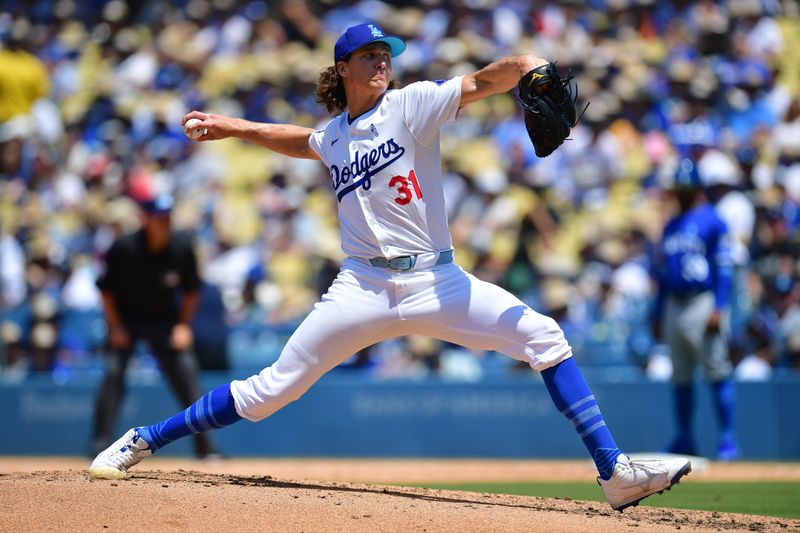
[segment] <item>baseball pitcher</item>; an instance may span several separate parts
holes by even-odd
[[[540,157],[548,155],[561,144],[576,121],[572,88],[551,63],[530,55],[504,58],[472,73],[447,80],[415,82],[400,90],[393,81],[392,59],[404,51],[405,43],[398,37],[387,35],[376,24],[361,24],[348,28],[335,44],[334,64],[321,72],[317,93],[319,102],[338,115],[320,130],[281,124],[261,124],[195,110],[183,120],[198,119],[192,126],[206,130],[200,142],[233,137],[246,140],[287,156],[320,160],[328,168],[331,189],[337,200],[342,247],[347,257],[332,285],[288,341],[277,361],[256,375],[213,390],[187,410],[154,425],[134,428],[94,460],[89,473],[96,478],[123,478],[130,467],[168,443],[183,436],[231,424],[241,419],[260,421],[303,395],[321,376],[363,348],[386,339],[409,334],[426,335],[479,350],[495,350],[525,362],[541,374],[556,407],[571,421],[597,466],[601,486],[612,508],[621,510],[654,493],[668,489],[692,469],[689,460],[633,461],[621,452],[614,441],[592,393],[571,356],[571,349],[556,321],[538,313],[504,289],[478,279],[456,266],[444,203],[439,142],[440,129],[469,104],[518,86],[529,132]]]

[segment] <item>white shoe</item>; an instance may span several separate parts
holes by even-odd
[[[607,481],[597,478],[606,498],[613,509],[621,511],[628,507],[637,505],[643,499],[657,492],[661,493],[679,482],[681,478],[691,472],[691,463],[688,459],[682,458],[659,460],[631,460],[626,454],[619,454],[611,478]]]
[[[133,466],[152,453],[148,443],[140,436],[136,428],[133,428],[96,457],[90,466],[89,473],[90,477],[96,479],[121,479],[127,476],[127,469]]]

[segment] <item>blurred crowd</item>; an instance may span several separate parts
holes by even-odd
[[[408,40],[408,50],[395,60],[395,74],[403,84],[464,74],[506,55],[530,53],[558,61],[560,69],[574,74],[586,112],[566,143],[547,159],[536,159],[512,92],[466,107],[442,135],[446,198],[458,263],[481,278],[505,286],[536,309],[559,319],[581,365],[668,379],[669,362],[650,334],[649,311],[654,294],[652,251],[673,208],[663,190],[681,157],[697,160],[705,187],[735,235],[736,277],[731,342],[739,379],[766,379],[777,373],[800,370],[800,111],[800,6],[791,0],[623,0],[557,1],[485,0],[348,1],[316,0],[233,1],[9,0],[0,14],[0,223],[2,346],[0,375],[44,370],[62,376],[76,369],[97,367],[105,333],[96,281],[109,243],[140,224],[135,199],[157,192],[171,192],[177,200],[172,222],[195,237],[204,281],[203,300],[195,322],[198,350],[203,368],[259,368],[274,360],[283,342],[331,282],[341,261],[335,205],[325,168],[315,161],[291,160],[234,140],[196,144],[185,137],[180,120],[192,108],[262,121],[318,127],[331,118],[313,98],[318,72],[331,63],[333,42],[347,26],[370,19]],[[429,339],[412,337],[382,344],[360,353],[343,366],[382,377],[439,375],[453,379],[475,380],[520,368],[514,361],[492,353],[476,354]]]

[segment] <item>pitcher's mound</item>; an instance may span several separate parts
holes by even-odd
[[[544,498],[331,482],[297,481],[261,476],[220,474],[181,470],[173,472],[138,470],[127,479],[116,481],[90,480],[85,470],[16,472],[0,475],[0,531],[179,531],[404,532],[582,532],[666,532],[771,531],[800,531],[797,521],[745,515],[639,507],[619,513],[600,503]]]

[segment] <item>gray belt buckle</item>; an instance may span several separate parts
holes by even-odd
[[[401,271],[413,269],[416,263],[417,256],[402,256],[398,257],[392,258],[387,261],[387,267],[392,270]]]

